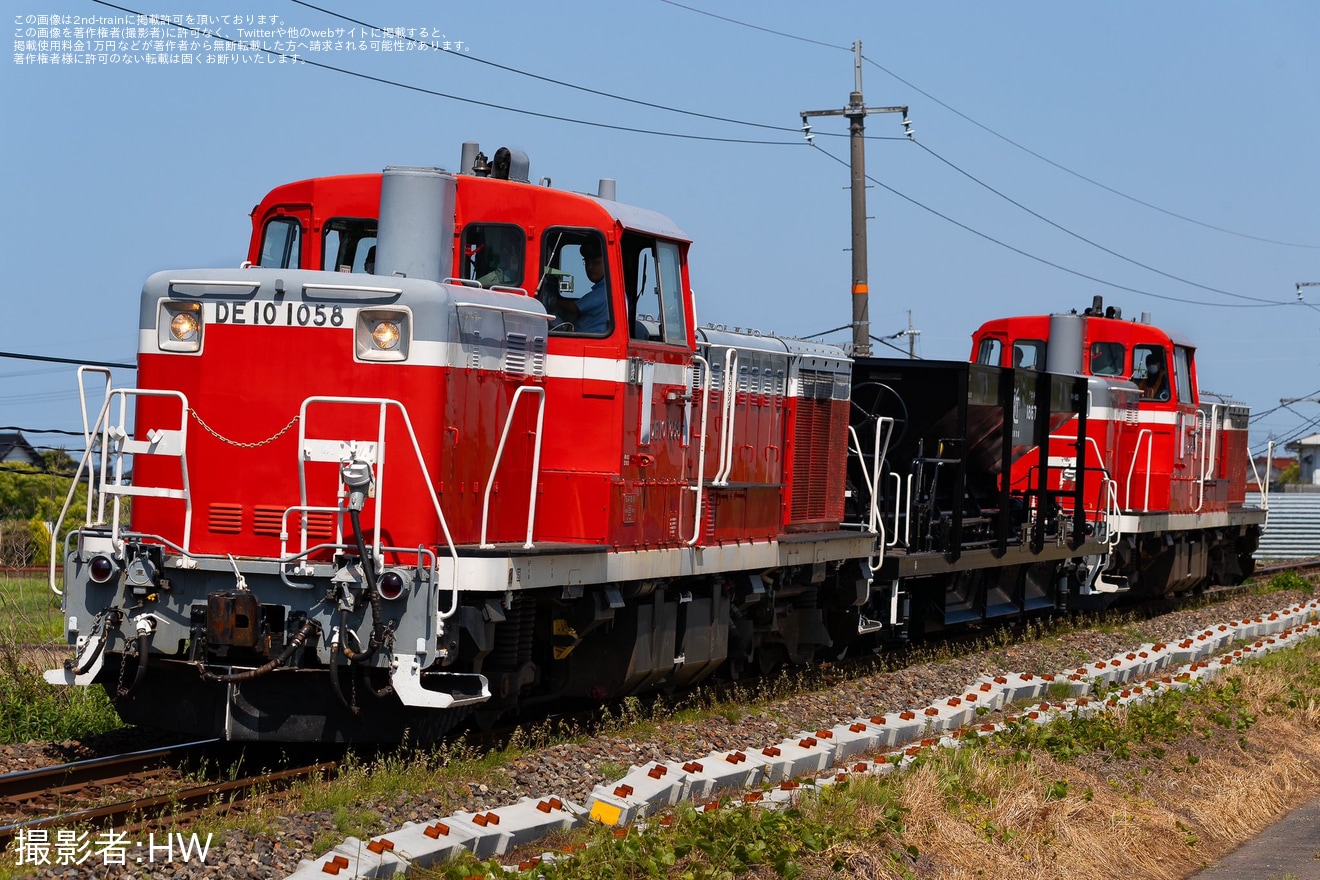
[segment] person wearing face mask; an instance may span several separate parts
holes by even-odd
[[[1170,388],[1168,375],[1164,367],[1163,360],[1158,352],[1150,352],[1146,357],[1146,375],[1139,382],[1143,399],[1168,400],[1170,396]]]

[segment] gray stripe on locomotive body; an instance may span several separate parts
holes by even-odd
[[[297,269],[252,268],[169,270],[152,274],[145,283],[140,304],[139,326],[141,330],[154,330],[157,325],[157,303],[162,299],[184,302],[236,303],[254,301],[260,302],[297,303],[358,308],[404,306],[411,310],[413,339],[426,342],[448,342],[457,340],[454,305],[459,301],[500,308],[515,308],[534,316],[546,316],[544,306],[532,296],[521,298],[514,294],[411,278]],[[345,291],[334,294],[316,289],[304,290],[308,285],[331,285],[399,289],[399,294]],[[246,294],[227,284],[208,288],[196,284],[175,290],[172,281],[250,282],[260,287]]]

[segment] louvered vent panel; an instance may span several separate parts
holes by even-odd
[[[218,534],[239,534],[242,528],[243,508],[238,504],[230,504],[212,503],[209,508],[208,527],[210,532]]]
[[[280,535],[284,509],[280,507],[266,506],[254,507],[254,519],[253,530],[255,534],[276,537]],[[328,513],[315,512],[308,515],[308,532],[309,540],[329,540],[333,533],[333,515]],[[300,514],[294,513],[288,519],[289,534],[292,538],[298,535],[301,527]]]
[[[504,367],[504,372],[516,375],[528,375],[528,341],[526,335],[519,333],[507,333],[506,338],[506,343]]]
[[[800,375],[800,395],[798,399],[794,443],[794,467],[791,518],[796,523],[838,522],[843,518],[844,468],[838,452],[847,448],[840,443],[846,429],[847,408],[832,401],[833,375],[804,370]]]

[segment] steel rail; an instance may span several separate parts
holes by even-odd
[[[0,850],[21,831],[107,822],[120,830],[134,830],[144,827],[154,818],[167,816],[172,820],[192,817],[209,808],[227,809],[247,797],[250,792],[259,787],[279,787],[310,776],[333,776],[339,763],[331,761],[269,773],[262,773],[240,779],[195,786],[172,793],[141,798],[100,807],[78,810],[0,827]]]

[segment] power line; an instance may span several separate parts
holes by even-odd
[[[717,122],[795,134],[799,132],[798,128],[768,123],[750,121],[700,112],[630,97],[536,73],[469,54],[453,52],[444,49],[437,43],[423,40],[313,4],[304,0],[289,0],[289,2],[320,12],[331,17],[363,27],[393,34],[396,39],[435,50],[440,54],[480,64],[539,81],[597,96],[658,110]],[[878,140],[900,140],[904,138],[879,136],[867,139]],[[848,137],[842,133],[822,133],[829,137]]]
[[[1019,143],[958,110],[869,58],[864,58],[865,61],[903,84],[964,120],[1016,148],[1072,176],[1131,202],[1174,218],[1221,233],[1265,243],[1288,247],[1310,249],[1320,249],[1320,245],[1292,242],[1249,234],[1210,224],[1159,206],[1121,191],[1067,167]]]
[[[443,54],[459,58],[551,84],[598,96],[659,110],[720,122],[796,134],[798,130],[792,127],[734,119],[726,117],[678,108],[620,95],[602,90],[545,76],[464,53],[448,52],[435,43],[396,33],[397,38],[419,45],[435,49]],[[289,2],[362,27],[385,31],[392,30],[301,0],[289,0]]]
[[[0,351],[0,357],[7,358],[85,366],[93,366],[129,369],[137,369],[135,364],[96,361],[64,358],[31,354]]]
[[[939,154],[921,142],[915,141],[920,148],[939,161],[955,171],[1004,200],[1060,231],[1074,238],[1126,262],[1175,281],[1208,291],[1243,300],[1272,305],[1284,305],[1285,303],[1237,293],[1199,283],[1165,271],[1126,256],[1067,228],[1021,203],[986,183]]]
[[[775,30],[713,13],[670,0],[659,0],[661,2],[705,16],[740,26],[804,43],[851,52],[851,47],[823,42],[793,34]]]
[[[970,233],[1034,261],[1084,279],[1112,288],[1161,300],[1201,306],[1224,308],[1266,308],[1272,306],[1262,303],[1248,303],[1240,304],[1208,302],[1165,295],[1112,282],[1056,263],[995,238],[934,209],[867,174],[867,180],[908,202]],[[818,145],[813,145],[820,153],[848,168],[847,163]],[[1291,303],[1273,303],[1279,306],[1291,305]]]
[[[1065,173],[1126,200],[1182,221],[1225,234],[1274,245],[1307,249],[1320,249],[1320,245],[1287,241],[1240,232],[1195,219],[1131,195],[1078,172],[1035,151],[999,132],[959,110],[870,58],[863,55],[864,61],[936,104],[985,132]],[[660,0],[660,2],[727,23],[796,41],[832,49],[850,51],[849,47],[825,42],[771,29],[742,20],[716,14],[672,0]]]
[[[1281,404],[1272,408],[1250,416],[1250,421],[1255,421],[1262,417],[1273,413],[1281,409],[1284,409],[1286,405],[1281,403]],[[1312,397],[1320,395],[1320,389],[1318,389],[1302,396],[1304,397]]]
[[[172,24],[172,26],[188,30],[196,34],[317,68],[376,83],[431,96],[531,117],[602,129],[687,140],[752,145],[793,146],[796,142],[710,136],[640,128],[563,116],[488,102],[384,78],[269,49],[256,44],[228,38],[197,27]],[[148,15],[104,0],[91,0],[93,3],[133,15]]]

